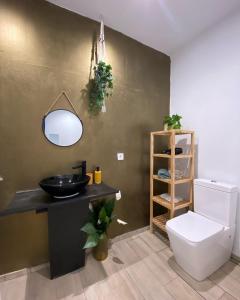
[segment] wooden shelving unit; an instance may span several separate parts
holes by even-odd
[[[177,210],[184,208],[191,208],[193,200],[193,190],[194,168],[194,132],[186,130],[171,130],[167,131],[163,131],[151,132],[150,141],[150,230],[153,231],[153,224],[162,230],[166,232],[165,225],[167,220],[173,218]],[[175,159],[190,159],[190,166],[189,177],[179,179],[175,179]],[[167,179],[161,178],[157,175],[154,174],[154,160],[164,158],[168,159],[168,165],[170,170],[171,178]],[[191,140],[190,145],[190,150],[188,154],[183,154],[175,155],[176,139],[176,135],[189,135]],[[171,155],[166,154],[154,153],[155,145],[155,138],[161,138],[161,136],[168,136],[168,145],[171,150]],[[177,202],[174,201],[175,197],[175,186],[179,184],[183,184],[185,183],[190,183],[189,195],[188,199]],[[168,184],[168,192],[170,195],[170,201],[165,200],[159,195],[154,195],[154,182],[155,180],[163,183]],[[157,216],[153,216],[153,210],[154,202],[168,209],[167,213]]]

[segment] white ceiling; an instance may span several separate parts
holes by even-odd
[[[48,1],[72,11],[95,20],[99,21],[102,14],[105,25],[106,25],[124,34],[137,40],[142,43],[169,55],[175,50],[180,47],[203,31],[225,18],[229,14],[240,8],[240,0],[48,0]]]

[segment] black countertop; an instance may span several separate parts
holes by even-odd
[[[13,214],[31,211],[41,212],[42,211],[47,211],[50,206],[54,206],[65,203],[74,203],[78,201],[85,200],[93,201],[95,199],[107,196],[112,195],[118,192],[118,190],[107,185],[103,183],[101,184],[97,184],[87,185],[85,193],[72,198],[57,200],[53,198],[42,190],[38,189],[29,191],[25,191],[17,192],[8,207],[1,211],[0,212],[0,217],[1,217]]]

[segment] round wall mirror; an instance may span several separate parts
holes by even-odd
[[[76,143],[80,140],[83,133],[83,127],[82,123],[80,119],[77,115],[70,111],[62,109],[57,109],[59,110],[54,110],[50,112],[44,117],[43,122],[43,132],[46,138],[52,143],[58,146],[70,146]]]

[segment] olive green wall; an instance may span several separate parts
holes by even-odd
[[[87,109],[86,87],[89,78],[92,44],[94,37],[99,30],[99,24],[93,21],[50,4],[42,0],[0,0],[0,163],[0,174],[5,178],[0,184],[0,209],[4,208],[10,201],[16,191],[20,190],[36,188],[41,178],[54,174],[72,172],[71,168],[78,160],[87,159],[89,169],[98,164],[103,170],[103,178],[106,183],[122,190],[122,200],[117,203],[117,215],[129,224],[125,227],[116,224],[112,225],[111,235],[114,236],[144,226],[148,224],[149,204],[149,131],[158,130],[162,127],[162,119],[169,111],[170,59],[165,55],[141,44],[111,29],[105,29],[108,62],[112,64],[114,77],[114,88],[112,98],[107,101],[107,112],[95,117],[90,116]],[[0,218],[0,273],[4,273],[32,265],[39,264],[48,260],[47,225],[47,215],[32,212]],[[65,148],[57,147],[47,142],[42,133],[41,126],[42,117],[54,99],[62,90],[66,91],[77,108],[84,125],[84,135],[79,143],[71,147]],[[120,151],[125,153],[125,161],[117,161],[115,154]],[[63,100],[57,107],[66,106]]]

